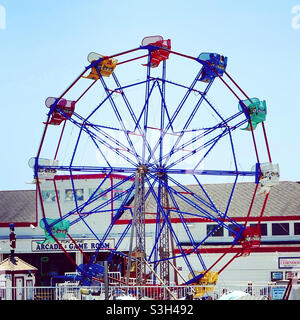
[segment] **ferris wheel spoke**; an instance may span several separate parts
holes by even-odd
[[[136,167],[130,167],[104,166],[75,166],[77,165],[69,166],[60,165],[62,166],[41,165],[38,165],[37,169],[44,170],[53,170],[53,172],[59,171],[66,172],[70,171],[90,173],[132,173],[136,171]]]
[[[210,197],[208,193],[200,182],[197,176],[195,175],[193,175],[194,178],[202,191],[210,203],[211,205],[215,210],[217,212],[218,210],[214,203],[212,198]]]
[[[143,138],[143,142],[144,142],[148,150],[149,154],[151,154],[151,148],[149,143],[145,138],[144,133],[135,114],[133,109],[126,95],[124,90],[114,72],[113,74],[113,78],[118,88],[117,91],[118,89],[121,93],[122,98],[129,112],[130,116],[134,123],[134,127],[135,127],[133,132],[137,129],[139,133],[139,135]],[[146,81],[150,81],[152,80],[148,80]]]
[[[177,236],[171,223],[169,220],[168,215],[165,211],[166,209],[162,207],[161,202],[161,201],[158,197],[151,184],[149,181],[148,177],[146,177],[146,180],[150,190],[151,188],[151,193],[154,198],[154,199],[158,205],[159,209],[160,213],[161,212],[167,226],[170,232],[170,233],[174,240],[178,248],[180,248],[181,252],[183,253],[184,251]],[[188,260],[187,256],[184,255],[183,258],[191,273],[194,274],[193,268]],[[161,259],[158,261],[163,261],[167,259],[165,258]]]
[[[192,156],[197,154],[200,151],[213,145],[215,147],[216,143],[232,131],[235,130],[244,124],[247,120],[244,120],[232,127],[231,128],[227,127],[219,135],[212,138],[208,141],[192,150],[188,150],[187,154],[180,158],[176,160],[167,166],[165,167],[168,169],[173,167],[180,163],[184,162],[186,159]],[[204,137],[207,133],[206,131],[206,133],[198,135],[197,137],[191,139],[187,142],[183,144],[179,147],[171,152],[165,155],[163,158],[167,158],[168,157],[169,159],[174,155],[180,151],[185,150],[189,145],[193,144],[200,139]],[[209,154],[207,152],[205,155]]]
[[[168,152],[168,153],[161,157],[160,161],[164,160],[164,159],[168,158],[170,159],[174,154],[175,156],[178,152],[185,151],[186,151],[186,147],[187,147],[192,144],[195,144],[198,140],[202,139],[207,135],[213,131],[210,129],[206,130],[195,137],[194,137],[176,149],[172,151]],[[167,168],[171,167],[179,163],[184,161],[187,158],[195,154],[199,151],[207,147],[211,144],[216,144],[216,142],[220,139],[221,135],[220,135],[213,138],[209,141],[204,144],[193,150],[188,150],[189,153],[184,157],[182,157],[173,162],[166,167]],[[158,164],[158,160],[151,165],[153,166]],[[218,126],[214,128],[219,128],[219,126]]]
[[[185,218],[184,217],[184,213],[180,210],[176,210],[177,214],[178,214],[182,224],[189,239],[194,249],[194,251],[196,251],[197,256],[199,261],[202,266],[202,267],[205,271],[206,269],[205,263],[200,253],[195,250],[198,248],[198,246],[190,230],[187,222]],[[179,206],[177,202],[173,193],[171,192],[170,191],[169,195],[172,200],[172,201],[175,206],[175,208],[179,209]]]
[[[187,159],[195,155],[198,155],[200,151],[209,148],[207,152],[205,154],[199,161],[203,161],[205,157],[209,154],[210,150],[220,141],[220,139],[226,135],[226,130],[223,130],[223,132],[217,136],[208,141],[192,150],[188,150],[185,155],[176,160],[175,160],[169,164],[165,169],[169,169],[183,162]],[[189,142],[191,143],[187,143],[175,150],[171,153],[171,152],[164,157],[170,157],[176,155],[179,151],[183,151],[188,149],[185,148],[187,147],[191,144],[193,144],[198,140],[201,138],[194,138]]]
[[[195,215],[199,214],[198,215],[198,217],[204,217],[208,218],[213,221],[218,222],[218,217],[216,217],[213,213],[217,214],[221,217],[220,212],[214,212],[214,211],[210,205],[206,205],[200,197],[195,195],[192,191],[187,188],[183,189],[185,191],[179,191],[177,190],[163,181],[161,182],[167,189],[169,194],[172,193],[191,207],[196,212]],[[193,201],[186,196],[189,195],[193,195],[195,199],[197,199],[200,204],[201,202],[202,206],[194,201]],[[153,175],[149,174],[153,179],[159,179],[159,178]],[[203,207],[203,205],[206,206],[209,211],[206,211]],[[173,182],[172,179],[168,174],[168,179]]]
[[[202,198],[197,194],[185,186],[181,185],[180,183],[168,176],[168,179],[183,191],[176,190],[172,187],[168,186],[169,195],[173,194],[183,201],[189,206],[194,208],[193,210],[200,213],[193,213],[189,211],[187,212],[179,210],[181,209],[176,210],[172,210],[174,213],[181,214],[188,217],[188,218],[195,217],[205,218],[216,224],[218,228],[223,227],[234,233],[237,231],[232,231],[232,228],[228,224],[230,223],[238,226],[242,231],[243,227],[235,222],[232,218],[227,215],[227,211],[224,213],[216,208],[214,205],[210,204]],[[230,203],[235,186],[234,184],[228,203]],[[229,223],[224,223],[224,218],[228,219]],[[214,211],[218,216],[212,214]],[[228,204],[226,209],[230,208]],[[187,197],[188,194],[190,198]],[[209,233],[208,237],[211,235]]]
[[[208,92],[213,82],[213,80],[211,80],[207,85],[203,93],[200,94],[200,97],[193,110],[189,116],[187,120],[182,129],[182,131],[187,130],[198,111],[200,106],[205,99],[205,96]],[[173,152],[173,151],[177,146],[181,140],[183,136],[183,134],[182,134],[180,135],[179,135],[176,141],[173,146],[172,151],[171,149],[170,156]],[[169,157],[168,155],[166,159],[164,165],[166,165],[169,159]]]
[[[167,116],[169,120],[169,124],[171,124],[171,128],[173,132],[174,131],[173,126],[172,126],[170,117],[166,104],[165,96],[166,92],[166,85],[165,81],[166,77],[166,61],[163,61],[162,78],[163,79],[160,79],[156,78],[157,88],[158,86],[160,97],[161,102],[160,105],[160,119],[159,128],[147,127],[151,129],[158,130],[160,133],[160,138],[162,138],[162,134],[165,127],[165,115]],[[155,154],[155,150],[151,150],[148,157],[147,162],[148,164],[151,160],[151,159],[155,162],[157,161],[156,160],[154,156]],[[163,151],[163,143],[160,144],[159,155],[160,160],[161,158]],[[161,86],[159,81],[161,80],[162,84]],[[160,161],[160,165],[162,165],[161,161]]]
[[[136,156],[136,154],[129,148],[123,144],[117,139],[115,139],[112,135],[108,134],[105,130],[124,131],[119,128],[98,125],[90,122],[88,120],[94,113],[102,104],[104,102],[110,97],[111,93],[110,92],[101,104],[86,118],[82,117],[78,114],[74,113],[75,116],[82,121],[82,123],[78,123],[73,119],[69,117],[69,118],[73,123],[79,127],[84,126],[85,130],[84,131],[88,133],[95,143],[95,139],[100,139],[99,135],[98,137],[94,132],[91,132],[91,129],[93,129],[102,136],[109,141],[118,146],[118,148],[117,148],[113,146],[110,147],[108,144],[104,144],[105,146],[114,151],[115,150],[118,155],[122,154],[120,151],[120,153],[117,151],[124,150],[134,156]],[[101,142],[106,141],[101,139],[100,143]],[[103,152],[100,153],[103,155]],[[99,151],[99,147],[97,147],[98,149]],[[133,162],[130,163],[133,164]]]
[[[123,131],[130,141],[129,134],[135,135],[135,131],[138,130],[139,133],[136,135],[140,135],[142,137],[143,145],[143,150],[145,147],[148,151],[151,157],[156,158],[153,152],[152,154],[151,148],[149,142],[146,137],[147,133],[148,109],[148,103],[154,88],[156,84],[153,79],[149,79],[132,85],[146,84],[146,87],[149,88],[149,82],[153,82],[151,89],[147,89],[147,93],[146,95],[145,102],[138,118],[136,116],[125,94],[124,90],[132,86],[121,86],[116,76],[114,76],[115,82],[119,86],[116,90],[120,91],[122,95],[123,99],[131,117],[134,123],[134,128],[132,132],[127,130],[123,130]],[[135,152],[136,158],[139,163],[144,163],[145,161],[143,157],[144,149],[141,156]],[[144,127],[143,130],[140,123],[144,114]],[[130,148],[134,148],[134,144],[129,141]]]
[[[102,157],[105,161],[110,168],[111,166],[107,158],[102,150],[93,136],[89,133],[88,133],[91,139],[95,145],[97,149],[101,155]]]
[[[208,201],[204,199],[198,195],[193,192],[193,191],[186,187],[181,184],[169,175],[168,174],[168,179],[175,185],[180,188],[181,191],[180,191],[176,194],[180,193],[188,195],[198,201],[199,204],[201,204],[202,211],[203,209],[206,215],[208,212],[207,210],[209,210],[210,214],[215,214],[221,217],[223,216],[223,213],[214,206]],[[206,211],[205,209],[203,208],[206,208]]]
[[[210,128],[206,128],[195,130],[194,129],[185,131],[178,131],[178,135],[182,137],[184,136],[185,132],[193,132],[200,131],[200,134],[192,138],[181,145],[175,149],[175,144],[171,151],[163,156],[159,161],[166,159],[166,164],[174,154],[175,155],[179,152],[184,151],[188,151],[189,153],[179,159],[175,162],[174,162],[165,167],[169,168],[183,161],[193,155],[206,148],[210,146],[210,150],[207,153],[213,148],[220,139],[232,131],[243,125],[248,120],[244,120],[239,123],[231,127],[222,123],[220,123]],[[202,139],[208,135],[213,133],[216,129],[221,129],[225,128],[222,133],[212,138],[208,141],[204,143],[204,144],[193,150],[186,150],[187,147],[194,144],[201,139]],[[157,161],[152,164],[155,165],[159,162]],[[230,121],[236,117],[234,117],[228,120]],[[237,116],[241,114],[239,113]]]
[[[210,81],[206,88],[204,92],[202,92],[198,91],[201,96],[196,106],[187,121],[178,137],[176,142],[175,142],[171,151],[166,158],[165,162],[165,166],[166,166],[169,159],[170,159],[171,155],[175,153],[176,148],[183,137],[185,132],[188,128],[190,124],[197,112],[201,103],[205,101],[208,105],[218,117],[219,118],[221,122],[219,124],[215,125],[215,129],[223,126],[227,126],[227,123],[235,118],[235,116],[232,116],[226,120],[224,120],[224,119],[212,104],[206,97],[207,93],[211,86],[213,82],[214,81]],[[241,113],[240,112],[235,115],[237,116],[241,114]],[[180,147],[184,149],[184,146]],[[187,143],[183,145],[188,145]]]
[[[170,128],[177,117],[180,111],[190,95],[193,92],[194,88],[198,81],[202,73],[203,68],[201,68],[201,69],[196,76],[190,86],[191,87],[186,88],[187,90],[184,96],[174,112],[171,118],[171,119],[164,130],[163,131],[159,139],[155,145],[152,152],[155,153],[158,148],[162,142],[164,137],[167,133]],[[151,158],[149,156],[148,161],[149,162]]]
[[[229,131],[230,129],[231,131],[235,130],[246,122],[247,122],[247,119],[244,119],[236,124],[232,125],[229,125],[230,122],[234,120],[242,114],[239,112],[223,121],[219,123],[212,127],[199,129],[200,133],[199,135],[192,138],[181,145],[176,149],[175,149],[173,153],[183,148],[185,148],[199,140],[203,138],[217,130],[223,129],[223,128]],[[179,134],[184,134],[187,132],[195,132],[198,130],[193,129],[192,130],[182,131],[179,132]]]
[[[164,111],[166,115],[168,120],[168,125],[171,129],[173,133],[174,131],[174,130],[171,119],[167,106],[165,99],[165,88],[161,88],[161,86],[159,82],[157,82],[161,98],[161,113],[164,114]],[[162,132],[164,128],[164,121],[162,126],[161,127]],[[165,85],[164,80],[162,83],[163,87]]]
[[[124,207],[125,205],[128,201],[135,187],[135,182],[133,182],[131,186],[128,190],[127,194],[122,204],[117,211],[112,220],[101,239],[99,242],[99,246],[98,247],[94,253],[92,258],[91,259],[90,263],[94,262],[97,256],[101,246],[103,245],[110,233],[114,226],[116,222],[124,212]],[[129,222],[118,242],[118,246],[120,245],[124,238],[126,234],[125,231],[130,231],[128,230],[132,227],[131,222]],[[134,178],[134,174],[129,178]]]
[[[237,234],[237,231],[232,228],[229,224],[231,224],[238,228],[240,233],[244,228],[233,219],[227,215],[229,207],[236,184],[233,185],[231,193],[228,200],[226,209],[224,213],[221,210],[217,209],[208,196],[208,198],[210,204],[204,199],[190,189],[168,176],[168,179],[179,188],[180,191],[176,190],[172,187],[168,187],[170,197],[172,194],[178,197],[188,205],[200,212],[201,213],[192,213],[190,209],[188,212],[183,211],[178,208],[177,210],[171,210],[176,213],[183,218],[186,216],[189,220],[191,217],[208,219],[216,224],[216,227],[201,241],[197,243],[193,238],[190,238],[191,243],[194,247],[193,253],[197,251],[195,250],[204,243],[218,228],[223,227],[227,229],[234,234]],[[212,211],[218,214],[218,216],[212,215]],[[226,218],[229,222],[224,222]],[[186,229],[186,232],[189,233],[189,230]],[[207,197],[207,192],[204,193]],[[186,197],[187,194],[190,198]],[[201,257],[198,258],[201,260]]]
[[[234,176],[234,177],[238,176],[242,176],[255,177],[261,173],[258,170],[254,171],[245,171],[241,170],[237,171],[233,170],[210,170],[206,169],[202,170],[180,169],[168,169],[165,171],[168,175],[173,174],[180,174],[197,175],[218,176]]]
[[[113,201],[118,200],[124,196],[120,193],[107,200],[103,202],[99,205],[90,210],[88,214],[84,213],[83,211],[87,206],[97,202],[100,198],[105,197],[111,193],[114,189],[120,187],[127,182],[131,181],[134,177],[134,173],[124,179],[109,187],[104,190],[100,190],[98,186],[99,192],[92,194],[89,199],[85,202],[81,204],[76,208],[74,208],[61,217],[60,221],[61,220],[65,219],[73,215],[80,214],[83,216],[79,217],[70,222],[70,226],[75,224],[79,222],[82,218],[85,219],[89,216],[96,213],[103,212],[109,212],[105,208]],[[113,222],[119,218],[120,212],[125,209],[126,200],[132,196],[132,193],[134,182],[130,187],[123,192],[125,196],[123,202],[124,204],[120,206],[113,218]]]
[[[151,150],[151,148],[149,142],[147,138],[148,116],[148,106],[149,100],[156,85],[156,81],[151,80],[145,81],[146,87],[145,101],[144,103],[141,111],[138,118],[134,117],[134,132],[138,129],[143,140],[143,144],[141,159],[141,163],[148,163],[146,162],[145,161],[145,150],[147,149],[151,157],[155,158],[154,154]],[[143,128],[142,128],[140,123],[143,118],[144,115],[144,121]],[[151,88],[149,87],[150,83],[150,81],[153,81]]]
[[[89,199],[89,200],[83,203],[78,207],[76,203],[76,208],[75,208],[62,216],[50,225],[51,227],[60,222],[70,217],[71,216],[78,215],[78,218],[74,219],[75,220],[70,221],[69,225],[71,226],[76,224],[82,221],[88,229],[94,236],[99,242],[101,247],[106,239],[100,239],[90,227],[88,223],[84,220],[89,216],[96,213],[104,213],[111,212],[111,210],[102,210],[109,204],[114,200],[110,199],[103,203],[93,210],[88,212],[89,213],[82,212],[85,207],[96,201],[101,197],[105,196],[107,193],[112,191],[113,186],[108,190],[104,190],[106,191],[99,192],[97,196],[93,194]],[[126,191],[126,196],[123,202],[127,202],[128,197],[130,197],[134,186],[134,182],[131,187]],[[122,185],[126,181],[133,179],[134,175],[128,177],[125,181],[122,180],[113,187],[118,187]],[[119,211],[122,210],[124,211],[124,204],[118,210],[117,214],[114,216],[114,220],[118,219],[118,214],[120,215]],[[121,196],[117,194],[116,199],[117,199]],[[99,185],[102,185],[103,181],[102,183]],[[74,189],[74,184],[73,187]]]
[[[135,126],[134,130],[141,126],[140,123],[142,119],[143,115],[145,115],[147,109],[147,105],[152,93],[154,88],[155,88],[156,82],[156,80],[154,80],[152,85],[148,92],[148,94],[145,99],[145,101],[139,116],[135,124]],[[149,83],[149,81],[145,81],[146,85],[150,84]]]
[[[136,161],[140,161],[141,158],[131,150],[131,148],[126,146],[123,144],[118,140],[113,138],[106,132],[100,129],[97,130],[105,139],[100,138],[99,135],[97,135],[93,133],[88,129],[85,131],[92,137],[93,137],[94,142],[97,140],[107,148],[118,155],[119,156],[126,160],[133,165],[137,162]],[[134,157],[135,157],[135,161],[131,160],[130,158],[126,156],[123,152],[126,152],[130,154]],[[111,144],[108,142],[110,140]],[[99,145],[98,148],[99,150]]]
[[[105,132],[98,127],[94,127],[91,125],[94,129],[102,135],[105,139],[102,138],[98,135],[90,130],[89,124],[81,124],[77,123],[74,119],[70,119],[70,121],[74,123],[80,130],[80,132],[83,131],[89,135],[91,137],[93,137],[94,141],[97,141],[110,150],[116,154],[121,157],[129,163],[134,166],[136,165],[136,162],[135,162],[121,152],[121,151],[125,151],[131,153],[129,154],[134,155],[131,151],[131,149],[125,146],[118,141],[118,140],[111,137]],[[118,146],[118,147],[108,143],[108,141],[110,141]]]
[[[107,127],[105,127],[91,123],[84,118],[79,115],[75,114],[81,121],[82,122],[78,122],[73,118],[68,117],[70,118],[68,120],[73,123],[73,124],[79,128],[80,132],[81,135],[81,131],[83,131],[89,135],[93,140],[94,144],[96,140],[97,140],[106,147],[119,155],[129,162],[134,165],[135,163],[127,157],[123,155],[120,151],[120,150],[124,150],[134,155],[131,151],[132,150],[118,141],[120,140],[115,139],[104,131],[103,132],[102,128],[114,130],[118,130],[117,128]],[[107,141],[99,137],[96,133],[91,131],[91,127],[92,128],[99,133],[105,138],[118,146],[119,148],[109,144]]]
[[[194,167],[194,170],[196,170],[199,166],[202,162],[203,164],[203,162],[210,152],[214,148],[221,137],[220,135],[219,138],[215,139],[215,140],[208,149],[200,160],[198,161]],[[237,168],[236,169],[237,171]]]
[[[100,73],[98,66],[97,68],[97,72],[99,76],[101,82],[104,88],[106,93],[109,97],[109,100],[115,115],[127,140],[129,144],[130,148],[138,161],[139,157],[136,151],[133,143],[129,135],[121,116],[115,103],[114,100],[110,94],[109,90],[103,78]]]
[[[171,118],[171,124],[169,124],[166,128],[167,131],[170,127],[173,122],[174,124],[175,118],[176,120],[178,116],[182,110],[183,107],[186,103],[189,96],[194,90],[194,88],[200,77],[202,73],[202,69],[201,69],[195,78],[193,82],[189,88],[188,87],[187,91],[174,112]],[[209,82],[204,92],[205,95],[208,91],[212,83],[213,82]]]

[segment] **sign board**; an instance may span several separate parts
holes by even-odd
[[[54,252],[61,251],[61,249],[59,245],[55,242],[56,243],[41,243],[44,241],[40,240],[32,240],[31,244],[31,248],[32,252]],[[99,242],[95,239],[89,239],[83,238],[85,239],[76,239],[76,243],[80,248],[83,252],[89,251],[93,252],[98,249],[99,245]],[[70,240],[61,240],[59,241],[63,248],[68,252],[75,252],[79,251],[79,250],[74,243]],[[115,243],[114,239],[107,239],[103,245],[99,250],[100,252],[103,251],[107,251],[115,248]]]
[[[276,281],[283,280],[283,272],[271,272],[271,281]]]
[[[274,287],[276,288],[272,288],[272,300],[282,300],[284,293],[286,289],[285,287]]]
[[[298,272],[288,271],[286,271],[285,274],[285,279],[288,280],[292,279],[298,276]]]
[[[284,269],[299,268],[300,270],[300,257],[279,257],[278,260],[278,266],[280,269]]]

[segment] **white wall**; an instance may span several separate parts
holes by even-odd
[[[300,253],[295,252],[283,253],[253,253],[247,258],[239,257],[228,268],[224,270],[220,276],[219,281],[229,282],[236,281],[247,281],[251,282],[262,281],[270,281],[270,271],[278,271],[278,258],[287,256],[300,257]],[[105,208],[108,212],[95,213],[82,219],[77,223],[71,226],[69,232],[71,236],[77,239],[82,239],[82,244],[89,239],[101,238],[106,230],[111,221],[110,203]],[[15,231],[17,239],[16,250],[16,255],[19,253],[28,253],[41,252],[34,249],[33,245],[36,240],[42,241],[45,238],[43,229],[38,226],[34,229],[28,228],[16,228]],[[74,201],[66,201],[65,196],[66,189],[72,189],[71,180],[58,180],[56,183],[60,198],[60,204],[62,216],[75,208]],[[82,180],[75,180],[75,189],[83,189],[86,202],[90,194],[90,189],[97,188],[100,182],[99,179],[86,179]],[[300,236],[293,233],[293,222],[290,222],[290,236],[282,236],[272,237],[271,232],[271,222],[268,222],[268,236],[261,238],[264,240],[288,240],[292,239],[296,240],[300,240]],[[0,255],[10,253],[10,245],[8,240],[3,238],[9,236],[9,228],[0,228]],[[57,202],[56,201],[43,201],[47,218],[60,218]],[[198,223],[191,227],[191,231],[195,236],[195,240],[198,241],[204,237],[206,233],[206,223]],[[146,247],[151,249],[155,233],[155,225],[147,225],[146,238]],[[122,233],[126,225],[115,225],[111,234],[107,239],[117,241]],[[185,241],[189,240],[181,224],[174,224],[174,228],[180,240]],[[54,186],[52,181],[47,181],[41,186],[44,197],[50,190],[50,194],[54,195]],[[208,268],[221,254],[204,254],[202,256]],[[104,198],[96,201],[92,204],[88,205],[81,213],[89,212],[106,200]],[[212,237],[208,241],[232,241],[232,237],[229,236],[227,230],[224,230],[224,238]],[[177,259],[177,266],[182,268],[182,274],[188,280],[188,271],[182,259]],[[130,231],[124,239],[119,251],[128,251],[129,245]],[[189,258],[193,267],[199,271],[199,263],[195,255],[191,255]],[[110,180],[107,180],[104,184],[101,189],[105,189],[110,187]],[[77,263],[81,264],[82,260],[81,255],[77,253],[76,257]],[[38,223],[42,217],[42,213],[39,203]],[[71,215],[68,220],[73,221],[79,217],[78,215]],[[62,252],[58,249],[56,250],[48,249],[42,252]],[[224,264],[232,255],[228,254],[222,262]],[[128,182],[120,188],[128,188],[131,182]],[[78,199],[79,207],[84,201]],[[110,192],[106,197],[110,200]],[[118,182],[117,178],[113,184]],[[115,204],[119,203],[115,200]],[[92,230],[87,227],[90,226]]]

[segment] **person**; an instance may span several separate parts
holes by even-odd
[[[55,202],[56,200],[56,196],[54,191],[47,191],[46,194],[45,198],[44,196],[44,201],[47,202]]]
[[[66,201],[70,201],[73,200],[73,191],[70,189],[69,189],[65,191],[65,199]]]
[[[46,195],[44,199],[45,202],[52,202],[53,200],[52,201],[52,196],[50,192],[46,192]]]
[[[76,199],[80,201],[83,201],[83,189],[76,189],[75,195],[76,193]]]

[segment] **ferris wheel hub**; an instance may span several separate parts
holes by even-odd
[[[158,168],[157,169],[156,174],[159,178],[164,179],[162,178],[166,178],[166,174],[164,170],[164,168],[160,167]]]
[[[146,175],[148,171],[148,167],[144,164],[140,165],[137,169],[137,172],[141,175],[145,176]]]

